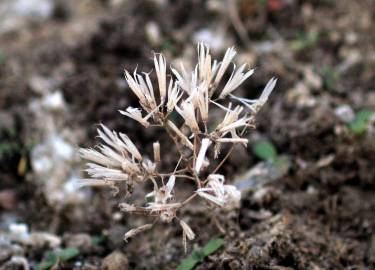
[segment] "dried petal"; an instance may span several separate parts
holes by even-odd
[[[188,224],[182,220],[180,220],[180,224],[184,232],[189,240],[193,240],[195,238],[195,234],[194,233]]]
[[[155,142],[154,141],[153,146],[154,162],[157,163],[159,163],[161,161],[160,150],[160,144],[159,142]]]
[[[136,235],[147,230],[151,229],[153,226],[153,224],[147,224],[143,225],[139,227],[129,230],[124,236],[124,240],[127,242],[128,239],[135,236]]]
[[[201,168],[203,164],[204,159],[206,154],[206,152],[208,148],[211,144],[212,143],[210,139],[206,138],[205,137],[202,141],[201,147],[199,152],[198,155],[195,166],[195,170],[197,174],[199,173]]]

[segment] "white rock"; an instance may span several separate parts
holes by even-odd
[[[0,32],[11,31],[18,28],[27,23],[30,19],[35,20],[42,20],[47,18],[51,16],[54,8],[54,1],[50,0],[2,0],[0,3]]]
[[[9,236],[11,240],[24,243],[28,243],[30,241],[30,237],[29,230],[27,225],[22,223],[14,223],[9,225]]]
[[[77,173],[73,172],[69,178],[66,181],[62,188],[64,195],[66,198],[66,200],[72,203],[76,203],[84,201],[89,197],[90,193],[90,189],[80,189],[78,185],[77,184],[81,178],[79,176]]]
[[[64,139],[57,135],[54,135],[50,140],[51,150],[55,153],[56,157],[60,158],[64,160],[68,160],[73,159],[74,155],[74,147],[64,140]]]
[[[53,6],[52,1],[46,0],[17,0],[13,2],[13,12],[14,12],[20,15],[27,16],[39,17],[46,18],[50,16],[53,10]]]
[[[35,172],[40,173],[46,172],[52,169],[52,163],[51,159],[50,159],[46,156],[42,156],[37,158],[32,159],[32,167]]]
[[[28,261],[25,257],[16,255],[14,256],[12,256],[11,260],[5,264],[3,269],[20,269],[20,265],[22,267],[21,269],[25,270],[29,270],[30,268]]]
[[[334,112],[335,114],[342,122],[347,123],[352,122],[355,118],[355,114],[353,110],[349,105],[345,104],[337,107]]]
[[[45,109],[53,111],[60,111],[65,109],[65,102],[62,94],[60,91],[56,91],[56,92],[49,94],[45,96],[44,97],[42,101],[42,105]]]
[[[224,51],[224,48],[228,47],[227,46],[227,38],[223,32],[219,31],[215,31],[211,29],[207,28],[204,28],[195,33],[194,32],[193,39],[195,43],[201,42],[205,42],[203,43],[208,44],[211,49],[217,52]]]
[[[154,22],[148,22],[145,26],[146,37],[151,44],[152,45],[159,45],[161,42],[161,35],[159,25]]]

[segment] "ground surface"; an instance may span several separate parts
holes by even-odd
[[[375,36],[373,32],[375,5],[373,1],[269,1],[236,1],[236,9],[220,7],[221,1],[177,1],[163,6],[163,1],[111,1],[81,1],[74,3],[60,1],[48,18],[21,26],[0,35],[0,229],[5,232],[10,222],[26,223],[32,231],[47,231],[63,238],[62,246],[77,246],[81,253],[72,260],[59,264],[64,269],[78,268],[95,269],[102,264],[105,257],[117,249],[122,251],[119,261],[127,259],[129,269],[174,269],[185,256],[181,242],[181,232],[177,224],[161,225],[125,244],[121,236],[130,228],[145,222],[140,218],[135,219],[120,215],[117,206],[122,197],[113,198],[107,190],[94,191],[89,202],[81,206],[56,207],[46,201],[42,185],[30,166],[32,149],[41,137],[30,102],[41,95],[31,81],[37,76],[50,79],[65,99],[67,109],[59,126],[75,135],[72,143],[81,146],[94,146],[96,124],[102,122],[112,128],[137,138],[138,146],[147,147],[158,136],[164,136],[156,130],[143,132],[140,126],[120,116],[116,111],[136,102],[123,81],[123,68],[152,70],[152,51],[164,52],[169,60],[190,56],[194,49],[197,32],[206,29],[224,38],[212,53],[221,56],[226,45],[235,45],[242,59],[257,67],[257,73],[238,91],[249,97],[256,96],[271,76],[278,76],[279,83],[268,104],[259,114],[257,131],[248,135],[253,144],[258,138],[268,138],[280,153],[290,156],[291,165],[287,173],[266,186],[244,192],[240,210],[235,213],[218,213],[216,224],[208,213],[195,205],[182,212],[198,237],[189,247],[188,253],[219,235],[225,239],[224,247],[200,263],[196,269],[372,269],[375,265],[375,147],[374,128],[356,135],[335,113],[335,109],[347,103],[355,111],[375,109]],[[221,171],[234,180],[260,161],[253,154],[250,148],[237,151]],[[32,266],[44,259],[48,250],[45,246],[22,245],[22,253]],[[153,22],[160,28],[156,40],[144,27]],[[9,254],[0,258],[3,269],[13,269]],[[92,243],[79,233],[85,233],[87,237],[99,236],[100,241]],[[174,160],[171,153],[165,159]],[[70,240],[79,234],[77,242]]]

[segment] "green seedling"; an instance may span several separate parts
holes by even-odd
[[[350,123],[348,125],[351,131],[355,134],[359,135],[363,134],[366,130],[367,128],[371,117],[374,113],[374,112],[367,110],[360,110],[356,115],[355,119]]]
[[[339,81],[339,74],[331,67],[326,65],[326,66],[323,67],[321,71],[321,75],[323,78],[323,84],[325,88],[331,91],[335,89],[338,81]]]
[[[67,248],[59,251],[52,251],[48,252],[44,261],[37,265],[36,269],[39,270],[48,270],[59,262],[65,262],[70,260],[74,258],[79,255],[79,250],[75,248]]]
[[[266,140],[262,140],[252,145],[252,150],[255,155],[259,158],[266,161],[275,161],[277,157],[278,156],[277,151],[273,144],[270,141]]]
[[[194,269],[194,268],[197,264],[201,262],[208,256],[214,253],[215,252],[224,245],[224,240],[221,238],[216,238],[207,243],[203,248],[196,250],[194,250],[190,256],[184,259],[178,267],[177,270],[187,270]]]

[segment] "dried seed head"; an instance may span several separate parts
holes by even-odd
[[[146,195],[146,206],[136,206],[132,204],[124,203],[119,205],[121,210],[128,213],[135,213],[155,217],[164,222],[168,223],[175,219],[179,209],[195,198],[195,193],[184,200],[180,200],[174,191],[176,179],[182,178],[195,181],[197,186],[196,194],[214,205],[227,209],[232,209],[240,206],[241,193],[234,185],[224,185],[225,180],[223,175],[211,173],[206,179],[201,179],[203,169],[209,168],[210,161],[206,156],[209,147],[214,143],[214,157],[218,158],[222,143],[247,144],[248,140],[243,136],[243,132],[237,134],[238,127],[244,130],[252,126],[255,114],[266,102],[276,83],[276,78],[271,79],[258,99],[251,100],[231,95],[243,82],[253,74],[254,70],[248,70],[244,64],[233,70],[231,75],[219,93],[218,88],[234,58],[236,54],[234,48],[228,48],[221,62],[213,60],[208,46],[200,42],[197,49],[198,59],[194,69],[187,71],[182,64],[178,71],[171,67],[171,72],[175,75],[170,80],[167,88],[167,65],[164,56],[156,53],[153,60],[159,89],[157,98],[149,74],[145,73],[137,74],[136,70],[131,74],[125,70],[125,78],[132,92],[138,97],[141,108],[128,107],[120,113],[140,123],[145,127],[156,126],[165,128],[175,144],[180,155],[178,163],[173,172],[160,173],[159,169],[163,166],[156,166],[161,160],[160,146],[159,142],[153,142],[153,161],[143,157],[129,137],[124,134],[111,131],[103,124],[98,131],[98,135],[103,142],[95,149],[80,149],[81,156],[89,161],[85,171],[92,179],[82,179],[78,184],[82,186],[108,186],[115,189],[121,182],[131,191],[137,183],[149,181],[153,186],[153,191]],[[208,132],[210,116],[210,108],[211,102],[226,112],[222,120],[212,132]],[[180,225],[183,231],[183,241],[185,249],[187,239],[191,240],[195,238],[195,234],[185,222],[180,219]],[[151,228],[152,224],[145,225],[128,231],[125,235],[125,240]],[[183,130],[174,123],[174,114],[175,110],[184,120]],[[226,107],[221,100],[229,96],[241,105],[233,106],[231,102]],[[222,165],[225,160],[221,160],[214,172]],[[169,177],[168,182],[164,184],[165,177]]]
[[[147,118],[143,118],[142,116],[141,109],[137,108],[129,107],[124,111],[120,110],[119,112],[124,115],[137,121],[141,124],[147,128],[149,125]]]
[[[237,71],[233,71],[233,72],[230,78],[226,84],[219,97],[221,99],[225,98],[228,95],[236,89],[248,78],[254,73],[254,69],[249,70],[245,72],[244,71],[246,67],[246,63],[237,69]]]
[[[226,71],[229,65],[232,61],[235,55],[236,55],[236,50],[235,52],[234,47],[230,47],[232,48],[228,48],[221,63],[220,62],[220,67],[215,78],[214,84],[217,85],[218,85]]]
[[[182,63],[180,65],[182,69],[182,76],[176,69],[172,68],[171,69],[172,73],[174,74],[177,79],[178,84],[182,89],[188,93],[190,92],[190,80],[188,75]]]
[[[166,98],[166,61],[163,55],[161,54],[159,54],[159,58],[158,60],[156,53],[154,56],[154,63],[157,76],[157,78],[159,86],[160,96],[161,104],[163,104]]]
[[[148,159],[144,159],[143,163],[142,161],[142,166],[149,175],[151,175],[155,172],[156,166],[156,164],[152,162],[152,161]]]
[[[276,84],[277,80],[276,78],[271,78],[267,84],[266,85],[259,99],[254,99],[254,100],[243,98],[238,97],[231,95],[231,97],[239,101],[247,107],[251,112],[256,113],[257,113],[262,106],[267,102],[269,96],[273,90]]]
[[[80,183],[80,186],[109,186],[114,187],[114,183],[121,181],[125,181],[130,187],[133,185],[133,179],[144,178],[143,171],[138,161],[142,160],[142,157],[138,150],[131,140],[124,134],[110,131],[106,126],[101,125],[101,129],[98,129],[99,136],[105,143],[98,146],[98,150],[90,149],[80,149],[81,156],[91,162],[87,163],[87,169],[85,170],[91,177],[93,181],[87,181],[88,179]]]
[[[153,206],[162,207],[163,204],[166,205],[168,201],[172,199],[173,197],[173,191],[175,183],[175,176],[173,175],[171,176],[170,176],[168,181],[167,184],[159,189],[155,183],[154,187],[154,191],[146,195],[146,197],[154,197],[154,202],[150,203],[149,206]],[[165,209],[170,208],[168,204],[167,208],[163,208]]]
[[[207,83],[203,83],[198,86],[196,93],[197,99],[196,97],[197,105],[195,105],[199,108],[200,114],[203,122],[206,123],[207,123],[208,119],[209,107],[209,98],[208,87]]]
[[[202,144],[200,149],[198,155],[195,166],[195,171],[198,175],[200,171],[203,164],[204,159],[206,154],[206,152],[208,148],[211,144],[212,143],[209,138],[205,138],[202,140]]]
[[[201,81],[210,82],[212,77],[211,62],[211,56],[209,53],[209,47],[203,43],[202,42],[198,44],[198,50],[197,48],[198,54],[198,68],[199,80]]]
[[[127,242],[128,239],[133,237],[140,233],[150,229],[153,227],[153,224],[146,224],[139,227],[129,230],[124,236],[124,240]]]
[[[233,122],[226,125],[219,129],[220,134],[221,133],[225,133],[229,131],[235,130],[237,128],[241,127],[246,126],[251,118],[247,117],[248,116],[243,116],[243,117]]]
[[[159,142],[155,142],[154,141],[153,146],[154,162],[156,163],[160,163],[161,159],[160,154],[160,144]]]
[[[92,178],[96,178],[108,180],[113,181],[124,181],[128,180],[129,176],[126,172],[125,174],[122,170],[117,169],[113,169],[96,164],[92,163],[87,163],[88,168],[85,170]]]
[[[131,76],[129,72],[125,70],[125,78],[130,88],[133,92],[138,98],[141,104],[147,104],[147,101],[143,92],[142,89],[137,81],[136,72],[135,70],[134,75],[134,77]]]
[[[168,113],[172,112],[177,104],[181,98],[183,94],[184,93],[181,93],[180,89],[177,83],[174,83],[172,79],[171,78],[168,89],[168,94],[167,111]]]
[[[190,128],[193,133],[197,133],[199,132],[199,128],[197,120],[195,114],[195,108],[194,103],[188,100],[184,100],[181,104],[181,108],[178,106],[175,107],[177,112],[182,116],[185,121],[185,124]]]
[[[207,177],[207,184],[205,188],[201,188],[196,191],[198,195],[215,204],[221,207],[224,207],[228,209],[232,209],[238,207],[241,198],[241,194],[235,186],[229,185],[224,185],[224,176],[217,174],[212,174]]]
[[[157,108],[154,92],[152,84],[149,75],[144,73],[144,77],[143,77],[135,72],[134,73],[133,77],[130,75],[128,71],[125,71],[125,77],[127,81],[130,88],[133,92],[138,98],[141,105],[148,113],[152,112],[153,110]]]
[[[187,242],[186,238],[190,239],[188,240],[193,240],[195,238],[195,234],[194,233],[188,224],[186,223],[182,220],[180,220],[180,226],[182,227],[183,233],[182,240],[184,248],[185,254],[187,250]]]
[[[189,240],[193,240],[195,238],[195,234],[194,233],[188,224],[182,220],[180,220],[180,224],[184,232]]]
[[[120,153],[127,153],[131,155],[133,157],[139,160],[143,159],[140,153],[134,144],[129,138],[128,136],[122,133],[117,133],[114,131],[111,132],[105,125],[101,124],[102,130],[98,129],[97,130],[100,138],[107,144]]]
[[[101,179],[81,179],[76,183],[76,187],[79,188],[90,186],[91,187],[109,187],[113,188],[115,184],[115,182]]]

